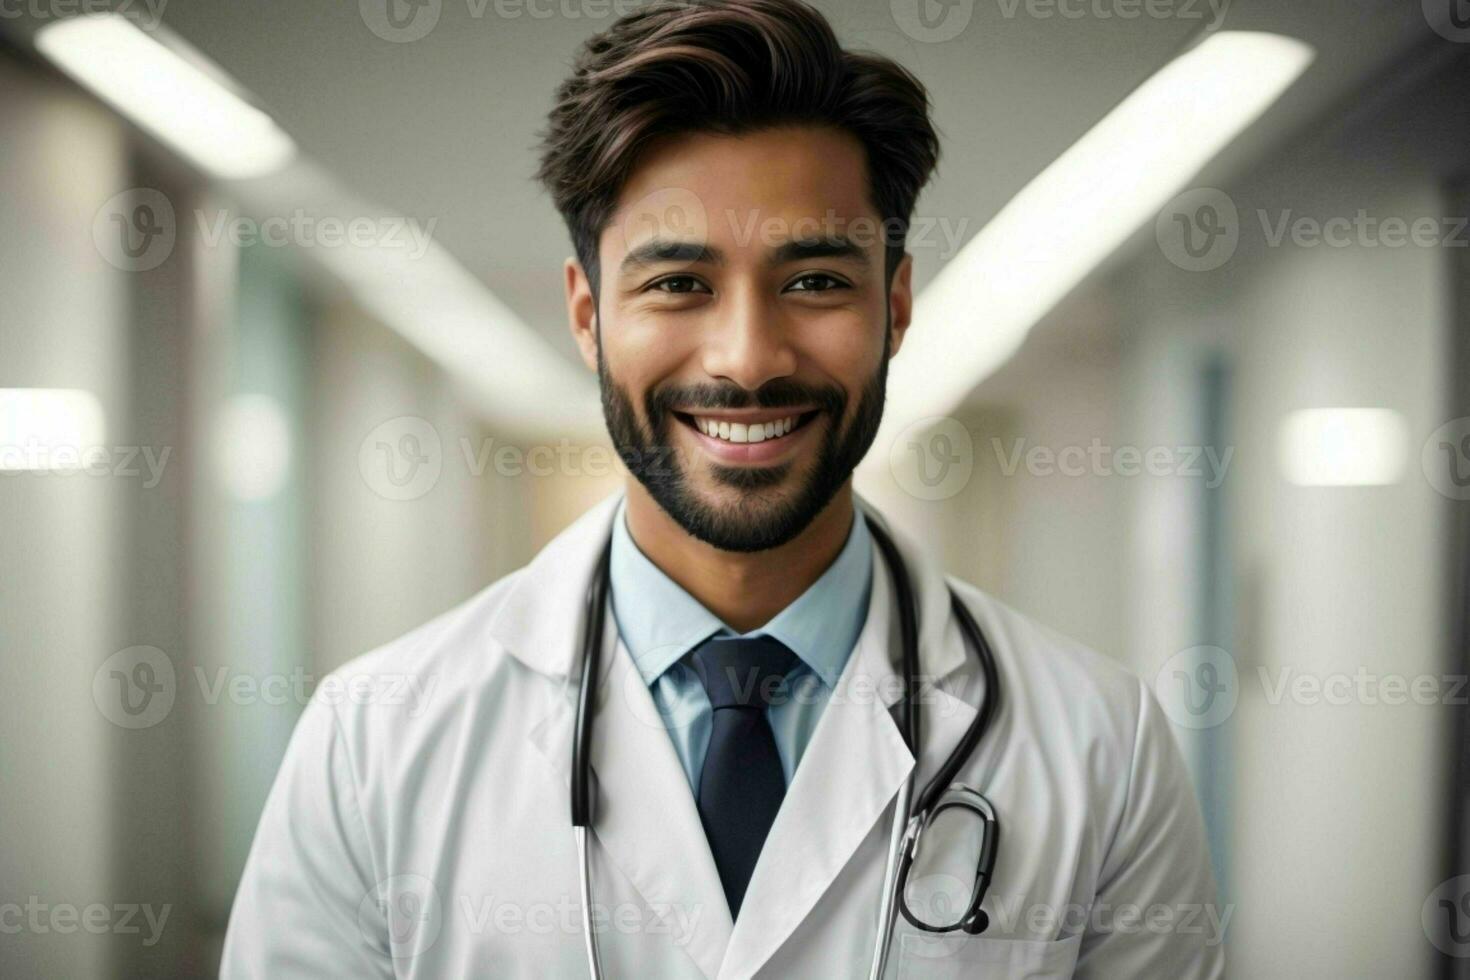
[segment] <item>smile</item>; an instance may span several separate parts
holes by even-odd
[[[731,421],[696,415],[692,417],[696,426],[702,434],[734,443],[756,443],[786,435],[793,430],[797,424],[799,416],[793,415],[785,416],[774,421],[745,423]]]
[[[770,463],[785,455],[786,448],[796,444],[802,432],[820,412],[812,410],[775,409],[754,411],[746,410],[691,412],[675,412],[676,417],[688,427],[699,433],[700,442],[722,462],[751,464]]]

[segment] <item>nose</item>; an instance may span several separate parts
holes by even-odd
[[[778,312],[762,301],[758,295],[743,290],[727,296],[727,304],[715,323],[709,326],[702,354],[703,369],[712,377],[726,379],[749,391],[754,391],[769,380],[794,375],[797,364],[796,351],[790,340],[790,333]]]

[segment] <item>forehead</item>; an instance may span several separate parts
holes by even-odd
[[[689,133],[662,138],[643,153],[620,193],[616,209],[602,239],[603,248],[619,254],[651,235],[703,238],[732,250],[757,248],[804,218],[809,219],[795,230],[804,236],[829,227],[828,220],[847,223],[858,217],[874,221],[879,217],[871,199],[865,153],[862,143],[854,135],[831,127],[789,126],[736,135]],[[823,219],[816,227],[810,219]]]

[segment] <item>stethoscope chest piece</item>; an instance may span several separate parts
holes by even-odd
[[[880,977],[885,969],[896,910],[915,928],[932,933],[964,932],[974,936],[984,932],[990,922],[980,906],[991,883],[999,841],[999,823],[992,805],[978,790],[954,781],[971,757],[998,710],[1000,690],[994,655],[969,610],[951,589],[951,604],[967,646],[976,653],[985,678],[985,694],[974,721],[915,801],[912,777],[901,786],[895,808],[870,977]],[[609,590],[611,540],[602,550],[587,590],[581,661],[581,676],[572,751],[571,812],[578,853],[585,944],[591,977],[600,980],[603,972],[591,911],[592,903],[590,840],[593,823],[590,765],[594,707]],[[908,572],[891,538],[878,521],[869,521],[870,532],[889,569],[895,595],[901,641],[903,692],[897,705],[900,729],[908,748],[918,758],[921,727],[919,696],[921,685],[917,609]],[[966,867],[934,872],[926,871],[926,857],[936,850],[966,858]],[[960,834],[959,843],[950,842],[951,831]]]
[[[899,860],[895,889],[899,911],[911,925],[926,932],[943,933],[961,930],[970,935],[979,935],[989,927],[989,917],[981,908],[993,876],[1000,831],[998,818],[989,800],[976,789],[962,784],[953,784],[947,787],[930,810],[913,816],[906,831]],[[951,866],[938,859],[927,863],[926,842],[946,856],[977,854],[974,868]]]

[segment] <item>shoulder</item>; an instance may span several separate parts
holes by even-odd
[[[1093,799],[1116,819],[1138,780],[1153,778],[1151,770],[1172,768],[1177,753],[1172,733],[1151,690],[1125,665],[1037,621],[968,584],[952,580],[951,585],[975,617],[994,652],[1001,683],[1002,699],[995,734],[1008,742],[1028,746],[1034,764],[1046,766],[1051,773],[1090,788]]]
[[[1005,605],[982,591],[959,581],[950,583],[974,615],[993,648],[1001,680],[1002,700],[994,736],[1023,755],[1028,771],[1045,773],[1044,782],[1083,790],[1074,800],[1082,806],[1101,853],[1110,853],[1128,816],[1159,828],[1197,820],[1191,785],[1170,723],[1152,690],[1126,666]]]
[[[338,735],[347,742],[349,752],[363,762],[387,746],[404,744],[416,732],[439,728],[446,717],[494,693],[508,681],[529,673],[494,636],[490,627],[513,596],[524,567],[487,585],[472,596],[396,638],[351,659],[322,677],[315,687],[308,710],[333,716]]]
[[[1035,709],[1064,708],[1067,716],[1111,727],[1122,725],[1131,739],[1147,692],[1140,678],[1121,663],[1024,614],[968,583],[950,578],[950,585],[976,619],[995,652],[1007,697]]]

